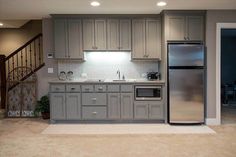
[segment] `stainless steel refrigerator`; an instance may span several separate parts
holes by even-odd
[[[168,108],[169,112],[168,113],[169,123],[174,124],[187,124],[204,123],[204,86],[205,82],[204,75],[204,45],[200,43],[169,43],[168,46]]]

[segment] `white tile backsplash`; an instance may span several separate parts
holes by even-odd
[[[121,79],[123,75],[124,74],[127,79],[137,79],[142,78],[142,74],[147,72],[150,71],[158,71],[158,65],[159,65],[157,61],[131,61],[131,53],[129,52],[85,52],[86,59],[87,60],[83,62],[81,61],[74,61],[62,60],[58,61],[58,72],[63,71],[67,72],[72,70],[74,74],[74,78],[81,78],[81,73],[85,73],[87,74],[87,78],[96,79],[96,78],[103,79],[117,79],[117,70],[119,69],[121,73]]]

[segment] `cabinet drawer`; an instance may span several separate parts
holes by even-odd
[[[66,92],[80,92],[80,85],[70,84],[68,85],[66,85]]]
[[[82,85],[82,92],[93,92],[94,90],[94,86],[92,85]]]
[[[63,84],[51,84],[50,87],[50,91],[53,92],[65,92],[65,85]]]
[[[120,90],[120,86],[118,85],[108,85],[107,87],[107,91],[110,92],[119,92]]]
[[[107,117],[107,111],[106,107],[83,107],[82,110],[82,115],[83,119],[93,120],[100,119],[106,119]]]
[[[121,85],[121,92],[133,92],[133,86],[131,85]]]
[[[105,93],[82,93],[82,105],[107,105],[107,94]]]
[[[106,92],[106,85],[95,85],[95,92]]]

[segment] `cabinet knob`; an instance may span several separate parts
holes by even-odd
[[[98,100],[96,98],[92,98],[93,102],[94,101]]]
[[[75,88],[71,88],[71,90],[75,90]]]
[[[99,87],[98,90],[103,90],[103,87]]]

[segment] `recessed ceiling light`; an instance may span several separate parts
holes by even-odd
[[[157,6],[166,6],[168,4],[166,2],[162,1],[158,2],[157,1]]]
[[[0,23],[0,26],[3,26],[3,23]]]
[[[98,1],[94,1],[90,3],[92,7],[93,6],[95,7],[100,6],[100,3]]]

